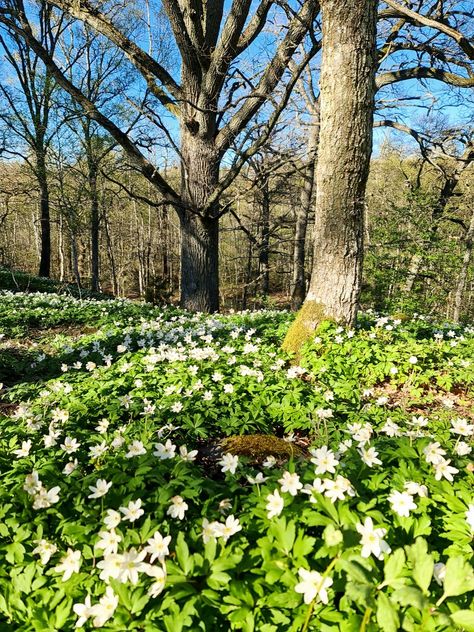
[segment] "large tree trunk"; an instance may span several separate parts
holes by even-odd
[[[218,218],[203,218],[188,212],[181,219],[181,306],[191,311],[207,312],[211,313],[219,310],[218,258]]]
[[[48,185],[45,153],[43,149],[36,150],[36,175],[39,187],[39,197],[40,225],[41,229],[40,234],[40,253],[39,276],[44,277],[50,277],[51,269],[51,231],[50,216],[49,189]]]
[[[205,115],[190,108],[190,118],[183,122],[181,132],[181,155],[182,159],[181,178],[181,196],[184,208],[178,209],[181,228],[181,306],[187,310],[211,313],[219,310],[219,275],[218,256],[219,232],[218,207],[206,208],[207,200],[218,184],[220,159],[215,150],[212,139],[213,133],[213,124]]]
[[[321,113],[320,143],[316,172],[316,192],[314,256],[310,288],[304,304],[285,339],[284,348],[296,353],[322,320],[329,319],[349,325],[355,321],[360,290],[363,251],[364,199],[371,149],[376,59],[376,0],[322,0],[323,50],[320,85]]]
[[[310,211],[314,185],[315,170],[319,140],[320,124],[319,105],[316,112],[312,117],[308,142],[308,161],[305,168],[303,176],[303,185],[300,196],[300,200],[296,212],[295,239],[293,253],[293,268],[292,287],[291,306],[293,310],[299,309],[304,301],[306,290],[305,264],[306,239],[308,220]]]

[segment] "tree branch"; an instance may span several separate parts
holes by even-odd
[[[249,23],[239,38],[236,49],[236,57],[242,53],[256,38],[260,33],[265,25],[269,10],[274,2],[276,0],[261,0],[261,1]]]
[[[474,47],[464,35],[444,22],[427,17],[405,6],[401,5],[394,0],[384,0],[387,5],[393,10],[392,17],[403,17],[418,25],[434,29],[446,35],[456,41],[459,46],[470,59],[474,61]]]
[[[262,104],[273,91],[283,75],[295,51],[311,27],[319,11],[319,2],[315,0],[306,0],[298,14],[291,20],[287,34],[278,47],[274,56],[266,68],[258,84],[248,97],[245,103],[219,132],[216,139],[216,145],[221,155],[229,148],[233,140],[244,128]]]
[[[202,61],[201,57],[202,52],[198,47],[194,46],[190,36],[184,16],[178,0],[162,0],[163,7],[167,15],[177,44],[184,63],[188,69],[196,69],[196,61],[200,66]],[[187,21],[190,25],[194,20],[190,14]],[[190,12],[188,0],[185,5]]]
[[[205,75],[203,89],[204,93],[212,99],[218,95],[223,84],[231,61],[235,58],[237,51],[237,43],[249,12],[252,0],[234,0],[231,7],[215,49],[211,56],[211,62]]]
[[[300,77],[301,73],[319,49],[321,43],[317,42],[312,47],[307,53],[299,65],[293,68],[292,75],[286,86],[284,93],[265,126],[260,132],[256,141],[249,146],[246,150],[239,152],[235,162],[225,176],[221,180],[219,184],[213,192],[208,201],[208,205],[214,204],[235,179],[250,157],[255,155],[268,139],[275,127],[283,110],[287,104],[294,87]]]
[[[82,108],[85,114],[90,118],[97,121],[117,142],[124,150],[130,159],[147,179],[159,190],[166,199],[178,209],[182,208],[181,198],[159,173],[157,169],[139,150],[124,132],[107,117],[99,111],[97,107],[71,82],[67,79],[42,45],[34,36],[24,11],[20,11],[19,16],[21,26],[5,18],[0,15],[0,23],[4,23],[25,40],[28,45],[42,61],[59,85],[71,95]]]
[[[421,67],[407,68],[394,71],[389,71],[381,73],[376,77],[376,88],[379,89],[388,85],[399,82],[411,79],[434,79],[453,86],[465,88],[474,87],[474,76],[467,78],[457,74],[437,68],[420,66]]]
[[[165,68],[122,33],[104,14],[86,0],[48,0],[50,4],[64,11],[87,24],[106,37],[121,49],[133,65],[145,79],[149,89],[169,111],[179,117],[179,108],[176,102],[182,98],[182,90]],[[164,88],[157,85],[155,79],[159,80]],[[167,95],[163,88],[170,94],[173,98]]]

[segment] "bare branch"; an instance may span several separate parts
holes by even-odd
[[[216,146],[222,155],[230,146],[233,140],[246,125],[273,91],[284,73],[292,56],[310,28],[319,11],[319,2],[315,0],[306,0],[298,14],[291,21],[286,36],[281,42],[276,51],[274,56],[268,65],[255,89],[248,97],[244,105],[234,115],[219,133],[216,139]]]
[[[275,127],[283,110],[287,104],[294,87],[311,58],[315,55],[321,44],[316,42],[312,47],[305,55],[303,59],[299,65],[293,67],[292,75],[286,86],[283,94],[263,130],[261,130],[256,141],[249,146],[244,150],[238,153],[238,157],[231,168],[218,185],[209,199],[208,204],[215,203],[223,193],[230,185],[250,158],[255,155],[268,139]]]
[[[158,188],[164,197],[178,209],[182,207],[181,199],[171,186],[165,181],[156,168],[139,150],[126,134],[97,108],[74,84],[67,79],[42,45],[34,36],[30,25],[24,12],[20,11],[19,16],[21,26],[5,18],[0,15],[0,21],[24,38],[28,45],[42,61],[59,85],[71,95],[82,108],[85,114],[90,118],[97,121],[117,142],[124,150],[130,159],[138,168],[145,177]]]
[[[474,47],[468,39],[460,32],[449,25],[444,21],[442,22],[425,16],[405,6],[400,4],[394,0],[385,0],[385,2],[393,11],[391,16],[403,17],[418,25],[431,28],[443,33],[456,41],[459,46],[470,59],[474,61]]]
[[[204,93],[212,98],[218,95],[223,84],[231,61],[235,58],[237,51],[237,43],[243,28],[251,6],[251,0],[234,0],[226,20],[216,48],[211,56],[211,62],[205,76],[203,89]]]
[[[168,17],[177,44],[186,68],[195,70],[202,62],[201,56],[202,51],[192,43],[188,28],[188,24],[192,30],[193,15],[188,15],[186,21],[178,0],[162,0],[162,3]],[[188,0],[185,5],[190,14],[190,8]]]
[[[120,48],[134,66],[144,77],[150,90],[170,112],[177,116],[179,115],[179,108],[176,103],[182,98],[182,92],[180,87],[164,67],[127,37],[102,13],[87,0],[50,0],[50,4],[64,11],[70,15],[84,22],[106,37]],[[157,85],[155,79],[159,80],[163,87]],[[166,94],[165,90],[170,94],[172,98]]]
[[[265,25],[269,10],[274,2],[276,0],[262,0],[256,10],[248,25],[239,38],[236,49],[236,56],[240,55],[256,38],[260,33]]]
[[[388,85],[399,82],[411,79],[434,79],[453,86],[465,88],[474,87],[474,76],[467,78],[457,74],[444,70],[438,68],[419,66],[420,67],[408,68],[380,73],[376,78],[376,88],[379,89]]]

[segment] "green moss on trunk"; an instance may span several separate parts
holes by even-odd
[[[306,300],[289,329],[282,345],[284,351],[294,354],[298,357],[302,346],[307,341],[313,336],[316,328],[324,320],[329,319],[322,304],[311,300]]]

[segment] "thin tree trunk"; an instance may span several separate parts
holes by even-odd
[[[259,247],[259,265],[260,287],[260,291],[263,298],[267,297],[269,293],[270,278],[269,271],[269,255],[270,233],[270,201],[268,177],[264,176],[264,182],[262,188],[261,223],[261,237]]]
[[[105,232],[107,243],[107,250],[109,258],[111,268],[112,282],[113,292],[114,296],[118,296],[119,292],[119,288],[117,274],[115,258],[113,250],[113,246],[111,238],[108,219],[107,215],[104,209],[104,222]]]
[[[360,291],[363,253],[364,201],[372,143],[376,56],[376,0],[322,0],[323,50],[320,85],[321,115],[320,145],[316,170],[316,196],[313,267],[309,291],[304,303],[283,344],[286,350],[297,352],[322,320],[329,319],[349,325],[355,322]]]
[[[170,232],[168,210],[166,206],[164,206],[161,217],[160,217],[162,228],[161,232],[163,237],[161,263],[162,261],[162,276],[166,287],[168,291],[172,291],[172,281],[170,267]]]
[[[46,164],[46,157],[43,149],[36,150],[36,175],[39,187],[39,193],[40,231],[40,253],[39,276],[44,277],[50,277],[51,269],[51,233],[50,214],[49,193]]]
[[[248,243],[247,258],[245,272],[244,281],[244,285],[242,299],[242,305],[241,310],[247,310],[247,305],[250,286],[252,279],[252,265],[253,247],[253,243],[249,238]]]
[[[308,141],[308,161],[303,174],[303,185],[300,196],[300,202],[297,207],[296,214],[295,239],[293,253],[293,272],[291,298],[291,306],[293,310],[299,309],[303,303],[306,292],[305,257],[307,228],[314,187],[315,170],[319,140],[320,124],[320,120],[319,103],[317,109],[313,116],[310,127],[310,133]]]
[[[59,217],[58,238],[58,242],[59,264],[59,280],[64,283],[65,277],[65,259],[66,261],[64,250],[63,220],[62,213]]]
[[[403,291],[404,294],[410,294],[414,287],[415,282],[420,272],[424,257],[422,253],[415,253],[411,256],[406,279]],[[429,241],[430,245],[434,238],[434,234],[432,232]]]
[[[78,260],[77,240],[75,232],[72,228],[70,228],[71,246],[71,263],[74,276],[77,287],[80,289],[82,286]]]
[[[99,199],[97,183],[97,167],[92,158],[89,158],[88,165],[88,178],[90,201],[90,225],[91,247],[91,287],[92,291],[96,292],[100,291],[99,262],[100,219],[99,210]]]
[[[453,318],[454,322],[459,322],[461,314],[463,297],[467,279],[469,268],[472,258],[472,253],[474,245],[474,213],[473,211],[468,229],[464,238],[465,251],[463,256],[461,268],[458,276],[454,300],[454,307]]]
[[[136,246],[137,248],[136,253],[138,266],[137,270],[138,274],[138,292],[139,296],[142,296],[145,290],[144,275],[144,258],[145,256],[143,244],[143,237],[141,229],[137,203],[135,199],[132,200],[134,220],[135,220],[136,240]]]

